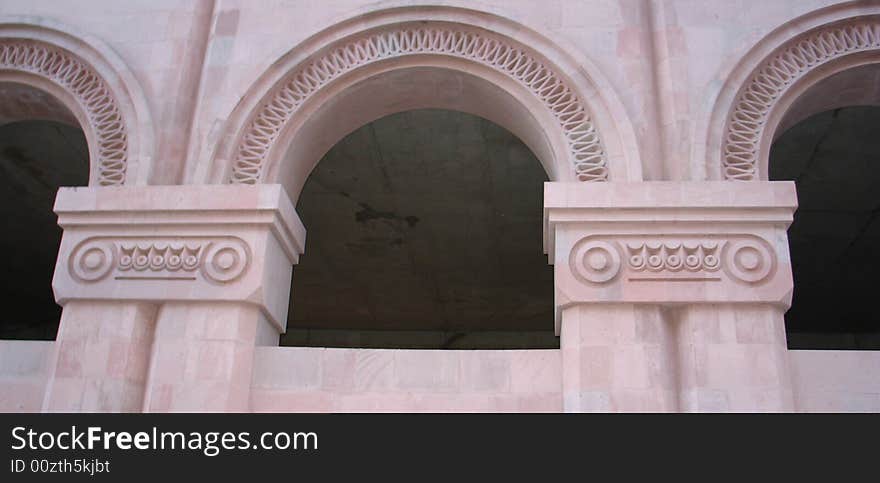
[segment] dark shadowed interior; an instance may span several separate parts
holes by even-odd
[[[0,239],[4,256],[0,262],[0,269],[5,279],[0,296],[4,309],[4,319],[0,327],[0,339],[55,339],[62,308],[54,303],[51,282],[62,232],[52,209],[58,187],[88,185],[89,159],[86,139],[81,129],[53,121],[19,121],[0,126],[0,175],[3,181],[0,191],[0,217],[3,221],[3,233]]]
[[[288,331],[281,344],[349,347],[488,348],[559,347],[553,331],[553,272],[542,249],[542,211],[543,183],[548,179],[539,161],[522,142],[506,130],[486,120],[468,114],[442,110],[417,110],[384,117],[351,133],[324,156],[307,181],[296,208],[308,231],[306,251],[294,271]]]
[[[793,306],[785,316],[789,347],[793,349],[880,349],[880,313],[877,309],[877,275],[880,271],[880,141],[880,107],[847,107],[819,113],[797,124],[778,137],[771,150],[770,175],[771,180],[792,180],[796,182],[799,206],[789,231],[789,239],[794,280]]]

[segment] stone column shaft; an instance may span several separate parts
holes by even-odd
[[[791,375],[789,365],[782,308],[771,304],[749,305],[706,304],[683,307],[677,314],[678,356],[681,410],[692,412],[746,411],[774,412],[794,410]]]
[[[156,305],[133,302],[99,301],[71,301],[64,306],[54,350],[51,357],[43,411],[50,412],[133,412],[141,409],[154,332]]]
[[[675,340],[671,325],[665,318],[661,308],[655,305],[641,306],[627,304],[613,305],[597,305],[581,304],[564,309],[562,314],[561,343],[563,367],[563,407],[566,412],[669,412],[678,410],[674,349]]]
[[[262,345],[277,345],[279,331],[263,317],[256,306],[234,303],[188,303],[172,302],[163,305],[159,312],[143,407],[145,412],[190,411],[224,411],[245,412],[250,409],[250,388],[255,346]]]

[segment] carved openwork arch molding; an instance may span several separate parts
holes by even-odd
[[[292,67],[279,69],[286,74],[267,83],[265,74],[246,98],[257,96],[259,102],[238,106],[230,119],[230,139],[235,145],[219,149],[215,161],[229,166],[223,175],[228,182],[252,184],[265,181],[269,167],[281,155],[274,152],[283,142],[285,127],[297,123],[292,121],[310,100],[323,98],[320,94],[324,88],[345,75],[372,64],[410,56],[431,56],[475,63],[482,68],[490,68],[533,96],[554,119],[554,134],[565,140],[567,153],[557,153],[568,158],[571,180],[607,181],[611,173],[609,157],[623,158],[620,139],[613,139],[611,150],[604,132],[600,135],[598,117],[604,118],[602,126],[615,124],[607,106],[600,106],[601,115],[596,117],[592,105],[588,107],[584,99],[599,100],[598,90],[584,74],[580,66],[560,68],[532,47],[486,27],[485,13],[480,27],[460,21],[465,15],[456,10],[457,17],[434,16],[422,9],[417,14],[392,15],[393,23],[378,21],[375,25],[362,21],[340,30],[348,30],[341,37],[338,26],[322,32],[287,55],[298,59],[295,64],[283,58],[274,64],[272,71],[285,64]],[[622,169],[613,176],[623,178],[641,175]],[[570,79],[571,74],[582,77],[578,85]],[[591,85],[585,91],[583,84]]]
[[[90,185],[109,186],[128,184],[146,184],[152,155],[152,125],[145,101],[136,82],[119,59],[107,48],[96,42],[55,25],[46,26],[50,22],[0,18],[0,80],[24,84],[46,91],[67,107],[79,121],[89,143],[90,167]]]
[[[768,178],[767,165],[773,132],[792,102],[811,85],[840,71],[880,59],[880,17],[871,15],[844,19],[816,26],[791,37],[763,58],[741,84],[724,121],[723,135],[720,140],[721,178],[728,180],[748,181]]]

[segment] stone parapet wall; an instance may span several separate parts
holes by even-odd
[[[498,412],[511,411],[557,412],[562,409],[562,380],[560,350],[447,351],[341,349],[262,347],[256,350],[251,395],[251,408],[258,412],[297,411],[317,412],[428,411]],[[880,353],[865,351],[789,351],[797,412],[880,412],[880,384],[875,376],[880,369]],[[0,341],[0,412],[40,412],[47,380],[48,362],[54,343],[50,341]],[[419,369],[425,364],[431,364],[432,370]]]
[[[880,371],[880,352],[866,351],[789,350],[796,408],[800,412],[880,412],[880,380],[877,376]]]
[[[557,412],[562,410],[561,358],[559,350],[405,350],[260,347],[255,354],[251,409],[258,412],[289,411],[326,412],[394,412],[398,411],[455,412]]]
[[[49,356],[55,345],[54,341],[30,341],[0,340],[0,412],[39,412],[42,406],[47,381]]]

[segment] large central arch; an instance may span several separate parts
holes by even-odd
[[[314,165],[331,145],[359,126],[394,112],[422,108],[441,108],[459,110],[487,118],[516,134],[536,153],[553,181],[594,181],[642,179],[636,153],[625,146],[635,146],[633,133],[607,83],[598,80],[594,69],[579,59],[575,60],[550,41],[521,26],[497,16],[456,8],[423,7],[393,9],[369,14],[340,23],[310,38],[273,65],[250,90],[230,116],[224,141],[215,154],[210,177],[213,182],[247,183],[282,182],[294,198]],[[445,96],[442,91],[452,85],[460,92]],[[399,88],[401,82],[408,84],[408,90]]]

